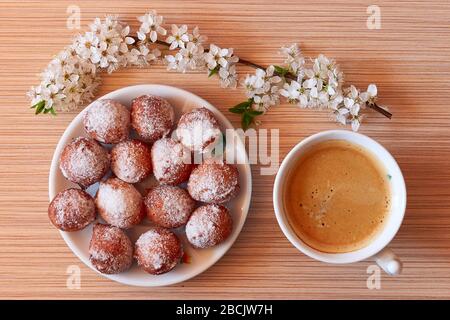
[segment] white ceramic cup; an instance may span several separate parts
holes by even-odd
[[[273,200],[276,217],[281,228],[284,234],[295,247],[312,258],[329,263],[343,264],[356,262],[367,259],[373,258],[382,269],[390,275],[397,275],[401,273],[402,265],[400,259],[387,246],[395,236],[403,220],[406,206],[406,201],[407,197],[404,179],[398,164],[389,152],[377,142],[367,136],[349,131],[341,130],[332,130],[318,133],[311,136],[298,143],[288,154],[283,161],[277,174],[275,181],[273,192]],[[361,146],[373,154],[385,168],[388,175],[390,175],[391,206],[389,215],[383,230],[366,246],[358,250],[342,253],[327,253],[319,251],[309,246],[299,238],[291,227],[286,216],[285,207],[283,201],[283,196],[286,180],[297,160],[307,149],[316,144],[328,140],[344,140]]]

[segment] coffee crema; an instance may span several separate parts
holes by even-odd
[[[369,244],[383,228],[390,210],[390,196],[389,177],[386,171],[372,153],[357,145],[343,140],[329,140],[315,144],[303,154],[293,166],[289,173],[284,192],[284,203],[287,216],[290,225],[299,238],[311,247],[322,252],[335,253],[351,252],[362,248]]]

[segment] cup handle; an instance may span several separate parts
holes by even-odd
[[[376,262],[387,274],[393,276],[397,276],[401,274],[402,270],[402,263],[401,261],[391,249],[387,248],[384,249],[374,256]]]

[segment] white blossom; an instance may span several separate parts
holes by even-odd
[[[340,90],[342,79],[342,74],[334,61],[323,55],[319,55],[313,62],[312,68],[304,68],[304,76],[302,86],[305,90],[308,97],[308,104],[304,107],[315,108],[329,108],[333,102],[333,98],[337,95]]]
[[[334,98],[333,103],[331,107],[335,120],[343,125],[350,124],[353,131],[357,131],[360,127],[362,116],[360,112],[362,108],[365,104],[365,102],[361,100],[359,91],[353,86],[348,87],[344,91],[345,96],[338,95],[338,96]]]
[[[181,48],[174,56],[170,55],[166,55],[166,60],[168,63],[168,70],[175,70],[179,72],[185,72],[189,70],[194,70],[202,68],[204,65],[203,58],[203,54],[204,50],[201,44],[196,44],[192,42],[188,42],[185,48]]]
[[[268,108],[277,104],[279,100],[279,85],[282,79],[278,76],[274,75],[274,66],[272,65],[265,70],[261,69],[257,69],[254,75],[248,75],[244,81],[244,86],[246,90],[246,94],[248,98],[253,99],[254,105],[255,110],[266,112]]]
[[[233,50],[231,47],[230,49],[224,48],[223,49],[213,44],[210,44],[210,48],[208,52],[206,53],[204,58],[206,63],[209,70],[211,70],[215,69],[218,65],[222,67],[226,67],[229,62],[233,63],[237,62],[238,58],[233,56]]]
[[[40,112],[59,110],[73,110],[79,107],[82,103],[90,101],[93,97],[96,89],[101,82],[97,74],[97,69],[104,69],[110,73],[120,67],[128,65],[129,47],[134,41],[129,35],[130,27],[121,25],[115,16],[108,16],[103,20],[96,18],[90,26],[90,30],[75,38],[72,45],[60,52],[49,64],[41,76],[41,84],[31,89],[29,95],[35,108],[41,108],[43,102],[43,107]]]
[[[107,15],[104,19],[104,20],[99,19],[101,18],[95,18],[93,23],[90,24],[90,30],[98,34],[104,34],[115,29],[119,20],[118,19],[118,15]]]
[[[189,41],[189,36],[187,33],[187,25],[183,25],[180,27],[174,24],[172,24],[171,29],[171,36],[170,34],[168,38],[167,36],[166,42],[171,45],[168,49],[173,50],[179,47],[180,48],[185,48],[185,44]]]
[[[287,98],[289,103],[293,104],[297,104],[301,107],[307,106],[308,104],[308,96],[307,92],[298,81],[293,80],[289,83],[285,83],[283,87],[284,88],[280,90],[280,94],[286,98]]]
[[[237,86],[238,76],[236,70],[236,63],[240,60],[236,55],[235,57],[233,48],[221,48],[214,44],[210,44],[210,49],[203,55],[204,62],[210,74],[217,73],[219,76],[221,87],[226,88],[234,88]]]
[[[74,49],[80,59],[84,60],[88,60],[94,64],[98,68],[107,70],[109,73],[121,67],[126,67],[129,63],[128,58],[129,46],[134,43],[134,39],[129,36],[130,31],[130,27],[121,24],[116,16],[107,16],[103,21],[97,18],[90,26],[91,30],[77,37],[74,44]]]
[[[289,46],[281,47],[280,52],[285,58],[284,62],[287,66],[289,72],[294,75],[299,76],[303,76],[303,69],[305,62],[305,58],[301,55],[301,51],[297,44],[295,43]]]
[[[155,10],[153,10],[142,16],[138,17],[138,19],[141,23],[139,30],[137,33],[138,39],[141,41],[145,41],[149,39],[152,42],[156,42],[158,38],[158,34],[165,36],[167,32],[161,25],[163,22],[163,17],[158,15]]]
[[[113,45],[109,45],[105,42],[101,42],[99,46],[94,48],[93,47],[93,52],[91,57],[91,61],[95,64],[99,64],[100,68],[106,68],[110,67],[115,69],[115,65],[118,61],[116,57],[116,53],[118,52],[118,47]]]
[[[83,36],[79,36],[76,42],[75,49],[78,55],[82,58],[86,60],[89,60],[93,52],[93,48],[96,48],[99,42],[99,39],[97,35],[93,32],[86,32]]]
[[[375,84],[370,84],[366,92],[362,92],[360,95],[360,99],[364,102],[366,102],[370,104],[374,104],[377,98],[377,88]]]
[[[137,48],[133,48],[127,55],[127,59],[129,63],[129,64],[138,66],[142,67],[147,65],[151,62],[157,60],[161,55],[161,54],[160,50],[156,48],[151,50],[146,46],[145,45],[141,45]]]
[[[194,27],[192,34],[189,34],[189,41],[194,43],[195,44],[201,44],[206,42],[207,40],[207,36],[201,35],[200,35],[198,26]]]
[[[231,63],[227,64],[227,67],[221,67],[219,70],[218,75],[219,73],[220,83],[222,88],[236,88],[238,79],[238,77],[235,64],[229,64]]]

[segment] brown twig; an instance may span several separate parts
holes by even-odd
[[[386,117],[390,119],[392,118],[392,113],[391,113],[385,109],[379,106],[375,103],[373,104],[368,104],[367,106],[373,110],[378,112],[385,116]]]

